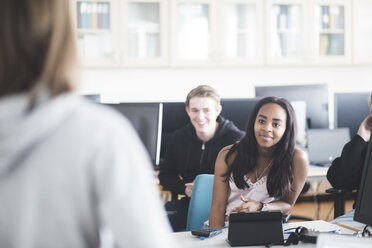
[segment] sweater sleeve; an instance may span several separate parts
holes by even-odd
[[[107,131],[108,133],[99,145],[100,149],[94,156],[93,162],[94,188],[96,204],[93,204],[97,210],[98,218],[102,235],[107,238],[111,236],[115,247],[144,247],[169,248],[177,246],[171,239],[168,233],[171,231],[155,180],[155,174],[152,167],[151,162],[138,136],[128,122],[119,122],[122,126],[112,127]]]
[[[359,135],[355,135],[352,140],[345,145],[342,151],[341,156],[335,159],[332,164],[327,173],[327,178],[333,187],[338,188],[342,188],[346,189],[351,190],[357,189],[359,186],[362,170],[364,160],[364,156],[366,145],[367,144]]]
[[[175,146],[177,141],[175,139],[177,138],[173,137],[172,137],[167,147],[166,154],[163,163],[160,165],[159,170],[159,179],[160,183],[164,188],[164,189],[181,194],[185,194],[185,185],[179,176],[179,171]]]

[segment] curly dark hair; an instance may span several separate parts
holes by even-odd
[[[229,181],[231,174],[237,187],[241,189],[249,188],[249,186],[244,179],[244,175],[248,173],[252,173],[255,169],[257,165],[258,153],[258,146],[254,131],[254,127],[258,113],[263,105],[271,103],[277,104],[285,110],[287,116],[285,133],[279,142],[275,146],[275,150],[273,156],[273,165],[268,173],[267,187],[269,195],[276,198],[281,198],[291,191],[290,186],[293,180],[293,159],[296,137],[296,123],[294,111],[292,106],[285,98],[271,97],[266,97],[258,101],[251,113],[246,128],[246,135],[242,138],[240,142],[234,144],[226,156],[225,161],[229,167],[227,173],[223,175]],[[232,162],[230,158],[233,154],[235,157]]]

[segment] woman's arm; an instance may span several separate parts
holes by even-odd
[[[229,181],[222,175],[228,172],[228,166],[225,161],[225,158],[231,146],[227,146],[222,149],[219,153],[216,160],[215,168],[212,204],[209,216],[209,227],[220,227],[224,226],[226,208],[229,189]]]
[[[364,119],[359,128],[357,134],[363,138],[366,142],[368,142],[371,134],[372,126],[372,110],[371,108],[370,114]]]
[[[304,186],[308,173],[309,166],[309,162],[307,154],[302,150],[297,148],[295,148],[295,150],[293,160],[294,164],[293,165],[293,180],[289,194],[283,198],[283,202],[286,203],[286,207],[282,209],[283,214],[288,214],[294,205]]]

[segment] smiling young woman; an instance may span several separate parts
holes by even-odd
[[[278,210],[285,214],[289,213],[296,201],[304,185],[308,169],[308,160],[304,151],[295,148],[296,130],[294,111],[289,102],[283,98],[265,97],[258,102],[251,113],[248,123],[245,136],[238,143],[228,146],[221,150],[216,161],[212,205],[209,218],[209,227],[216,227],[228,225],[228,217],[231,212],[246,212],[255,211]]]

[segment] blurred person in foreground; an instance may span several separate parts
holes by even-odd
[[[168,238],[171,230],[156,187],[153,171],[147,154],[136,133],[127,120],[111,110],[82,99],[74,94],[76,61],[75,40],[69,9],[70,1],[30,0],[1,0],[0,5],[0,201],[0,242],[2,247],[101,247],[107,244],[103,242],[111,240],[110,246],[121,247],[175,247]]]

